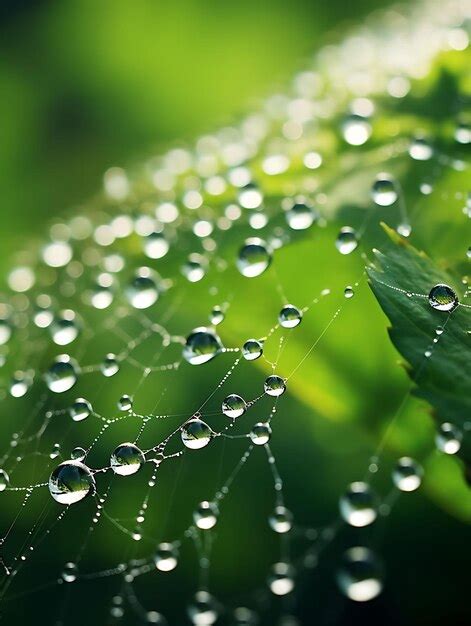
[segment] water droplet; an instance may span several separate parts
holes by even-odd
[[[269,524],[272,529],[279,534],[283,534],[288,532],[292,527],[293,520],[293,516],[291,512],[285,507],[280,505],[276,507],[269,519]]]
[[[428,297],[429,302],[432,307],[433,308],[440,311],[452,311],[459,303],[457,295],[452,288],[445,284],[436,284],[431,290]]]
[[[82,461],[85,459],[86,455],[86,450],[81,447],[77,447],[72,450],[71,455],[70,455],[72,460],[75,460]]]
[[[246,409],[246,404],[243,398],[236,394],[229,394],[224,400],[222,404],[222,411],[224,415],[233,419],[237,418],[241,416],[245,413]]]
[[[241,274],[246,277],[256,277],[262,274],[269,266],[272,260],[272,253],[266,242],[259,238],[254,237],[246,240],[239,252],[237,260],[237,266]]]
[[[431,159],[433,155],[433,149],[429,142],[423,137],[417,137],[412,140],[409,149],[409,154],[413,159],[421,161],[425,161]]]
[[[392,477],[394,483],[399,490],[406,492],[411,492],[417,490],[421,483],[423,474],[423,468],[415,461],[409,457],[401,457],[398,461],[393,471]]]
[[[194,513],[193,518],[195,523],[197,527],[203,530],[208,530],[214,527],[217,522],[217,518],[219,513],[218,508],[214,502],[202,501],[198,506]]]
[[[158,298],[158,291],[156,282],[154,278],[153,273],[148,267],[143,267],[138,269],[135,275],[126,290],[126,295],[131,305],[137,309],[146,309],[155,303]]]
[[[248,183],[239,191],[238,198],[239,203],[243,208],[250,209],[255,209],[259,207],[262,203],[263,199],[263,195],[259,189],[256,185],[252,183]]]
[[[83,398],[77,398],[74,402],[69,409],[69,414],[71,418],[75,421],[81,421],[87,418],[93,411],[91,403],[87,400]]]
[[[169,249],[169,244],[164,235],[160,233],[155,232],[148,235],[144,238],[144,251],[147,257],[154,259],[159,259],[164,257],[167,253]]]
[[[204,447],[210,443],[212,435],[212,432],[209,426],[203,421],[198,418],[193,418],[181,427],[181,438],[183,443],[187,448],[196,450]]]
[[[267,377],[264,383],[264,390],[266,394],[275,397],[281,396],[286,390],[286,385],[284,379],[279,376],[275,375],[271,375]]]
[[[114,473],[122,476],[126,476],[134,474],[139,471],[143,463],[145,463],[145,457],[142,451],[134,444],[129,442],[125,442],[116,447],[110,458],[110,464]]]
[[[258,615],[253,611],[247,608],[243,607],[237,607],[234,611],[233,620],[233,626],[257,626],[259,623]]]
[[[281,310],[278,317],[280,325],[285,328],[293,328],[297,326],[301,323],[302,319],[302,311],[295,306],[291,304],[285,304]]]
[[[53,459],[57,458],[60,455],[61,451],[61,447],[59,443],[55,443],[53,446],[51,451],[49,455],[50,458]]]
[[[216,325],[218,325],[224,320],[225,316],[224,311],[218,306],[217,306],[212,309],[210,316],[210,320],[211,324]]]
[[[171,543],[162,543],[158,545],[156,552],[154,556],[154,561],[156,568],[160,571],[164,572],[168,572],[176,568],[178,561],[178,551],[175,545]]]
[[[210,626],[216,622],[219,616],[219,614],[216,602],[212,595],[205,591],[198,591],[195,595],[193,602],[188,606],[188,616],[192,624],[199,626]]]
[[[356,527],[363,527],[372,523],[377,518],[376,502],[376,498],[374,494],[367,483],[361,482],[354,482],[348,488],[346,492],[341,498],[339,504],[340,512],[343,519],[349,524]]]
[[[358,146],[365,144],[371,135],[371,125],[365,117],[356,114],[352,114],[344,120],[342,127],[342,133],[345,140],[349,145]]]
[[[347,286],[344,290],[344,294],[345,298],[349,299],[353,297],[355,292],[351,286]]]
[[[435,442],[438,449],[443,452],[450,455],[455,454],[460,450],[462,438],[463,436],[461,431],[453,424],[447,422],[442,424],[441,424],[437,431]]]
[[[406,223],[402,223],[398,225],[396,230],[398,234],[399,234],[404,237],[409,237],[412,231],[412,228],[410,224]]]
[[[273,564],[271,573],[268,579],[268,585],[273,594],[280,596],[288,595],[294,588],[294,578],[295,572],[293,567],[289,563],[283,562]]]
[[[7,487],[9,483],[9,477],[6,471],[0,468],[0,492],[3,492]]]
[[[5,319],[0,319],[0,345],[3,345],[7,343],[11,337],[12,331],[11,325],[9,321]]]
[[[272,433],[272,429],[268,423],[259,422],[254,425],[250,433],[250,437],[254,445],[264,445],[269,442]]]
[[[382,582],[381,567],[375,555],[368,549],[364,547],[352,547],[344,555],[343,564],[339,571],[337,576],[339,587],[346,596],[352,600],[360,602],[368,601],[378,596],[381,591],[383,586]]]
[[[308,229],[312,225],[316,218],[316,214],[310,206],[301,202],[295,202],[285,213],[286,220],[290,228],[294,230],[303,230]]]
[[[390,206],[396,202],[398,196],[396,184],[395,180],[390,175],[385,173],[381,173],[376,178],[372,187],[372,196],[373,200],[377,205],[385,207]]]
[[[208,362],[220,353],[223,348],[220,338],[212,329],[204,327],[195,328],[188,336],[183,351],[183,356],[187,362],[193,365],[199,365]]]
[[[196,254],[191,254],[181,269],[182,273],[187,279],[190,282],[194,283],[199,281],[205,276],[207,263],[205,259],[202,255]]]
[[[52,339],[56,344],[61,346],[68,345],[76,339],[79,333],[80,328],[73,310],[64,310],[55,318],[49,327]]]
[[[77,577],[78,571],[77,565],[72,562],[67,562],[64,566],[62,573],[62,578],[65,582],[70,583],[75,581]]]
[[[133,406],[133,402],[132,397],[127,394],[123,394],[120,398],[118,402],[118,409],[124,411],[129,411],[131,410]]]
[[[157,624],[161,626],[168,626],[168,622],[167,621],[163,615],[155,611],[148,611],[146,615],[146,617],[147,623],[152,624]]]
[[[68,505],[76,503],[86,497],[90,492],[94,493],[95,489],[95,481],[88,467],[79,461],[73,460],[69,460],[59,465],[52,473],[49,479],[49,490],[54,500],[62,504]]]
[[[45,380],[49,389],[55,393],[62,393],[72,388],[77,380],[79,369],[78,364],[68,355],[64,354],[56,357],[49,369],[45,374]]]
[[[358,245],[358,241],[356,233],[354,229],[350,227],[342,227],[337,237],[335,244],[337,249],[340,253],[344,255],[348,255],[356,249]]]
[[[244,344],[242,348],[242,353],[244,358],[248,361],[257,360],[263,353],[263,346],[261,342],[255,339],[248,339]]]
[[[105,377],[110,377],[116,374],[119,370],[119,363],[116,356],[112,353],[108,353],[100,366],[100,370]]]

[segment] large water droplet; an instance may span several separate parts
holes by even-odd
[[[212,528],[216,525],[219,512],[216,504],[208,501],[202,501],[198,506],[194,513],[193,517],[195,525],[199,528],[203,530],[208,530]]]
[[[428,297],[429,302],[432,307],[433,308],[440,311],[452,311],[459,303],[457,295],[452,288],[445,284],[436,284],[431,290]]]
[[[343,564],[338,573],[338,583],[340,588],[345,595],[352,600],[360,602],[372,600],[382,591],[381,569],[380,565],[375,556],[370,550],[364,547],[352,547],[344,554]]]
[[[55,393],[61,393],[70,390],[76,382],[79,371],[78,364],[68,355],[64,354],[56,357],[49,369],[45,374],[45,380],[49,389]]]
[[[116,447],[110,458],[110,464],[114,473],[122,476],[126,476],[134,474],[139,471],[143,463],[145,463],[145,457],[142,451],[133,443],[126,442]]]
[[[74,402],[69,409],[69,414],[74,421],[81,421],[87,418],[93,411],[91,403],[87,400],[83,398],[77,398]]]
[[[350,227],[342,227],[337,237],[335,244],[337,249],[340,253],[344,255],[348,255],[356,249],[358,245],[358,241],[355,230]]]
[[[175,545],[171,543],[162,543],[158,545],[157,550],[154,556],[154,562],[156,567],[159,571],[166,572],[173,570],[177,566],[178,562],[178,551]]]
[[[137,309],[146,309],[155,303],[159,296],[156,281],[151,270],[147,267],[143,267],[138,269],[135,275],[126,290],[126,295],[131,305]]]
[[[435,442],[438,449],[447,454],[456,454],[460,449],[463,435],[461,431],[453,424],[447,422],[440,425],[436,433]]]
[[[278,562],[273,565],[271,573],[268,579],[268,584],[273,594],[280,596],[284,596],[291,592],[294,588],[294,580],[295,570],[289,563],[283,562]]]
[[[116,374],[119,370],[119,362],[115,354],[110,353],[106,355],[106,356],[100,366],[100,370],[105,377],[110,377]]]
[[[250,433],[250,438],[255,445],[264,445],[269,442],[272,433],[272,429],[268,423],[258,422],[253,427]]]
[[[64,310],[55,318],[49,328],[54,343],[61,346],[67,345],[75,340],[79,333],[79,325],[77,321],[75,313],[71,310]]]
[[[291,304],[285,304],[281,310],[278,317],[280,325],[285,328],[293,328],[297,326],[301,323],[302,319],[302,311],[295,306]]]
[[[49,479],[49,490],[54,500],[62,504],[68,505],[76,503],[86,497],[91,492],[95,492],[95,481],[88,467],[79,461],[73,460],[69,460],[59,465],[52,473]]]
[[[372,523],[377,518],[376,502],[376,498],[369,485],[363,482],[354,482],[348,488],[345,494],[341,497],[339,505],[342,518],[349,524],[356,527],[363,527]]]
[[[276,507],[269,519],[269,523],[271,528],[276,532],[280,534],[284,534],[291,530],[293,521],[293,516],[291,512],[285,507],[280,505]]]
[[[193,418],[181,427],[181,438],[184,445],[190,449],[200,449],[208,445],[211,440],[212,432],[209,426],[203,421],[198,418]]]
[[[222,411],[224,415],[233,419],[237,418],[243,415],[246,409],[246,404],[243,398],[236,394],[231,394],[225,398],[222,404]]]
[[[244,344],[242,348],[242,353],[244,358],[248,361],[257,360],[263,353],[263,344],[256,339],[248,339]]]
[[[392,478],[394,483],[399,490],[406,492],[411,492],[417,490],[421,483],[423,474],[423,468],[415,461],[409,457],[401,457],[393,470]]]
[[[304,230],[310,227],[316,219],[316,215],[312,208],[301,202],[295,202],[285,213],[286,220],[290,228],[294,230]]]
[[[218,620],[219,613],[216,601],[207,591],[200,591],[195,594],[195,598],[188,608],[188,616],[192,624],[196,626],[210,626]]]
[[[286,385],[284,379],[279,376],[275,375],[271,375],[266,378],[264,385],[264,390],[266,394],[273,397],[277,397],[283,394],[286,389]]]
[[[188,336],[183,351],[183,356],[187,362],[193,365],[199,365],[208,362],[221,352],[223,348],[220,338],[212,329],[204,327],[195,328]]]
[[[377,205],[385,207],[390,206],[396,202],[398,195],[396,184],[394,179],[389,174],[381,173],[376,178],[372,187],[372,196],[373,200]]]
[[[254,237],[246,240],[239,252],[237,260],[237,266],[241,274],[246,277],[256,277],[262,274],[270,265],[272,258],[272,253],[266,242],[259,238]]]

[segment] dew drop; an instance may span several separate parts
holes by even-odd
[[[126,476],[134,474],[139,471],[143,463],[145,463],[145,457],[142,451],[134,444],[129,442],[125,442],[116,447],[110,458],[110,464],[114,473],[122,476]]]
[[[169,244],[167,240],[163,234],[155,232],[148,234],[144,239],[144,251],[147,257],[154,259],[159,259],[164,257],[167,253],[169,249]]]
[[[397,227],[396,232],[397,230],[397,233],[404,237],[409,237],[412,231],[412,228],[410,224],[406,223],[400,223]]]
[[[335,244],[337,249],[340,253],[344,255],[348,255],[356,249],[358,245],[358,241],[356,233],[354,229],[350,227],[342,227],[337,237]]]
[[[242,353],[244,358],[248,361],[257,360],[263,353],[263,346],[261,342],[256,339],[248,339],[244,344],[242,348]]]
[[[195,328],[188,336],[183,351],[183,356],[187,362],[193,365],[199,365],[208,362],[220,353],[223,348],[220,338],[212,329],[204,327]]]
[[[415,160],[421,161],[425,161],[431,159],[433,155],[433,149],[429,142],[425,138],[421,137],[417,137],[412,140],[409,149],[409,155]]]
[[[381,173],[376,178],[372,187],[372,196],[373,200],[377,205],[385,207],[390,206],[397,200],[398,195],[395,181],[389,174]]]
[[[188,606],[188,616],[192,624],[196,626],[210,626],[218,620],[219,614],[216,602],[212,595],[205,591],[198,591],[195,595],[193,602]]]
[[[423,474],[423,468],[415,461],[409,457],[401,457],[393,470],[392,478],[395,485],[399,490],[406,492],[411,492],[417,490],[421,483]]]
[[[202,501],[198,506],[193,515],[194,522],[197,527],[202,530],[208,530],[214,527],[217,522],[217,518],[219,513],[218,508],[214,502]]]
[[[361,602],[372,600],[382,591],[381,568],[376,556],[368,549],[364,547],[352,547],[344,554],[343,563],[338,573],[337,578],[340,589],[347,597],[354,601]]]
[[[69,344],[77,338],[80,329],[75,314],[72,310],[65,310],[60,313],[53,321],[49,327],[52,339],[56,345],[64,346]]]
[[[119,370],[119,363],[116,356],[112,353],[108,353],[100,366],[100,370],[105,377],[111,377],[116,374]]]
[[[209,318],[211,323],[212,324],[216,326],[217,325],[224,321],[225,317],[224,311],[219,306],[215,306],[212,310]]]
[[[263,196],[261,192],[257,186],[252,183],[248,183],[239,191],[238,198],[239,203],[243,208],[250,209],[257,209],[261,205],[263,200]]]
[[[155,611],[148,611],[146,615],[146,619],[148,624],[157,624],[161,626],[168,626],[168,622],[167,621],[163,615]]]
[[[62,504],[68,505],[76,503],[86,497],[91,491],[95,492],[95,481],[89,468],[79,461],[75,460],[69,460],[59,465],[52,473],[49,479],[49,490],[54,500]]]
[[[272,514],[269,518],[269,524],[272,529],[276,532],[280,534],[284,534],[291,530],[293,521],[293,516],[291,512],[285,507],[280,505],[276,507]]]
[[[205,276],[206,270],[206,263],[205,258],[198,254],[191,254],[181,269],[182,274],[186,277],[189,282],[194,283],[198,282]]]
[[[443,452],[450,455],[455,454],[460,450],[463,435],[461,431],[453,424],[447,422],[442,424],[441,424],[436,433],[435,442],[438,449]]]
[[[455,309],[459,302],[456,294],[452,288],[445,284],[436,284],[431,290],[428,297],[429,302],[432,308],[441,311],[451,311]]]
[[[158,291],[156,282],[150,269],[146,267],[143,267],[138,269],[135,275],[126,290],[126,295],[131,305],[137,309],[146,309],[155,303],[158,298]]]
[[[178,551],[175,545],[171,543],[160,543],[157,548],[154,558],[155,567],[160,571],[164,572],[168,572],[176,568],[178,561]]]
[[[272,260],[272,253],[266,242],[260,238],[254,237],[246,240],[239,252],[237,260],[237,267],[242,275],[250,278],[259,276],[268,268]]]
[[[267,377],[264,383],[264,390],[267,395],[274,397],[280,396],[284,393],[286,389],[286,385],[284,379],[279,376],[275,375],[271,375]]]
[[[85,459],[86,455],[87,454],[85,449],[81,447],[77,447],[72,450],[71,455],[71,459],[74,460],[82,461]]]
[[[361,482],[355,482],[350,484],[346,492],[341,498],[339,504],[340,512],[343,519],[352,526],[359,527],[363,527],[372,523],[377,518],[376,502],[376,498],[374,494],[367,483]]]
[[[349,299],[353,297],[355,292],[351,286],[347,286],[344,290],[344,294],[345,298]]]
[[[229,394],[224,400],[222,404],[222,410],[223,414],[230,418],[234,419],[240,417],[245,413],[246,409],[246,403],[244,399],[240,396],[236,394]]]
[[[70,583],[73,582],[77,579],[78,569],[76,564],[72,562],[69,562],[65,564],[61,575],[64,582]]]
[[[358,146],[365,144],[370,137],[372,129],[370,124],[366,118],[360,115],[352,114],[344,120],[342,127],[342,133],[345,140],[349,145]]]
[[[268,423],[259,422],[254,425],[250,433],[250,438],[253,444],[261,446],[269,442],[272,433],[272,429]]]
[[[124,411],[129,411],[131,410],[133,406],[133,402],[132,397],[127,394],[123,394],[120,398],[117,404],[118,405],[118,409]]]
[[[91,403],[87,400],[83,398],[77,398],[74,402],[69,408],[69,414],[72,419],[77,422],[82,421],[89,417],[93,410]]]
[[[183,443],[187,448],[196,450],[204,447],[210,443],[212,435],[212,432],[209,426],[203,421],[198,418],[193,418],[181,427],[181,438]]]
[[[294,578],[295,572],[293,567],[289,563],[283,562],[279,562],[272,565],[272,570],[268,579],[268,585],[273,594],[280,596],[288,595],[294,588]]]
[[[78,364],[68,355],[64,354],[56,357],[49,369],[45,374],[45,380],[49,389],[55,393],[62,393],[72,388],[77,380],[79,369]]]
[[[285,328],[293,328],[297,326],[301,323],[302,319],[302,311],[295,306],[291,304],[285,304],[280,312],[278,319],[281,326]]]
[[[289,227],[294,230],[305,230],[312,226],[316,218],[316,214],[310,206],[301,202],[296,202],[285,213],[286,220]]]
[[[0,468],[0,492],[4,492],[7,487],[9,483],[9,477],[6,471]]]

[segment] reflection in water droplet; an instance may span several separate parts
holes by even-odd
[[[220,338],[212,329],[204,327],[195,328],[188,336],[183,351],[183,356],[187,362],[193,365],[198,365],[203,364],[209,361],[219,354],[223,348]]]
[[[450,455],[455,454],[460,450],[463,434],[459,428],[452,424],[447,422],[440,425],[436,433],[435,442],[438,449],[443,452]]]
[[[218,620],[219,614],[216,601],[207,591],[200,591],[195,594],[193,602],[188,606],[188,616],[192,624],[196,626],[210,626]]]
[[[272,254],[266,242],[259,238],[254,237],[246,240],[239,252],[237,260],[237,266],[241,274],[246,277],[256,277],[262,274],[270,265],[272,258]]]
[[[244,344],[242,348],[242,353],[244,357],[247,361],[257,360],[263,353],[263,347],[262,343],[255,339],[248,339]]]
[[[436,284],[431,290],[428,297],[429,302],[432,307],[433,308],[440,311],[452,311],[459,303],[457,295],[452,288],[445,284]]]
[[[59,465],[52,473],[49,479],[49,490],[54,500],[62,504],[68,505],[76,503],[86,497],[90,492],[94,493],[95,489],[95,481],[88,467],[79,461],[74,460],[70,460]]]
[[[344,255],[348,255],[356,249],[358,245],[358,241],[355,230],[350,227],[342,227],[337,237],[335,244],[337,249],[340,253]]]
[[[272,514],[269,519],[269,523],[271,528],[276,532],[280,534],[287,533],[292,527],[293,520],[293,516],[291,512],[286,507],[282,506],[277,506]]]
[[[284,393],[286,389],[286,385],[284,379],[279,376],[275,375],[271,375],[267,377],[264,383],[264,390],[266,394],[274,397],[278,397]]]
[[[55,393],[62,393],[72,388],[76,382],[79,370],[77,363],[68,355],[64,354],[58,356],[45,374],[45,380],[49,389]]]
[[[294,582],[295,570],[289,563],[283,562],[278,562],[273,565],[271,573],[268,579],[268,585],[273,594],[280,596],[288,595],[294,588]]]
[[[135,309],[145,309],[151,306],[157,301],[159,293],[158,292],[156,281],[151,270],[147,267],[143,267],[138,269],[135,275],[128,286],[125,292],[129,302]]]
[[[198,418],[191,418],[181,429],[181,438],[183,443],[187,448],[197,450],[195,449],[200,449],[208,445],[211,440],[212,432],[209,426],[203,421]]]
[[[231,394],[225,398],[222,404],[222,411],[224,415],[233,419],[237,418],[241,416],[245,413],[246,409],[246,404],[244,399],[240,396],[236,394]]]
[[[254,425],[250,433],[250,437],[252,441],[255,445],[264,445],[269,442],[272,433],[272,429],[268,423],[259,422]]]
[[[396,184],[394,179],[389,174],[381,173],[376,178],[372,187],[372,196],[373,200],[377,205],[385,207],[390,206],[396,202],[398,195]]]
[[[417,490],[421,483],[423,474],[423,468],[415,461],[409,457],[401,457],[393,470],[392,478],[394,483],[399,490],[406,492],[411,492]]]
[[[346,551],[343,560],[343,564],[338,573],[337,578],[339,586],[343,593],[352,600],[359,602],[369,601],[376,597],[382,590],[383,585],[382,582],[381,567],[375,555],[368,549],[364,547],[353,547]]]
[[[208,530],[214,527],[217,522],[217,518],[219,513],[218,508],[214,502],[202,501],[198,506],[193,515],[194,522],[197,527],[202,530]]]
[[[142,451],[133,443],[126,442],[116,447],[110,458],[110,464],[114,473],[122,476],[126,476],[134,474],[138,471],[145,462],[145,457]]]
[[[169,543],[161,543],[158,547],[156,552],[154,556],[154,562],[156,567],[159,571],[166,572],[173,570],[177,566],[178,562],[178,550],[173,544]]]
[[[358,481],[351,484],[348,488],[346,492],[341,498],[339,503],[340,511],[342,518],[349,524],[356,527],[363,527],[372,523],[377,518],[376,502],[376,498],[374,494],[367,483]]]
[[[293,328],[297,326],[301,323],[302,319],[302,311],[295,306],[291,304],[284,305],[279,314],[279,322],[282,327],[287,328]]]
[[[77,398],[74,402],[69,409],[69,414],[74,421],[81,421],[87,418],[93,411],[91,403],[87,400],[83,398]]]

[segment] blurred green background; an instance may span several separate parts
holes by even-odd
[[[264,96],[286,85],[295,70],[336,30],[341,33],[348,23],[359,24],[369,11],[387,3],[378,0],[334,1],[273,0],[226,2],[115,0],[64,0],[60,2],[7,2],[2,5],[0,60],[0,113],[4,130],[0,144],[0,182],[2,189],[1,269],[4,274],[10,254],[66,208],[83,205],[101,185],[103,171],[111,165],[125,165],[235,120]],[[364,282],[352,302],[295,379],[283,402],[283,412],[273,445],[285,481],[287,502],[301,524],[323,526],[336,517],[338,498],[347,483],[361,477],[386,423],[395,413],[408,383],[385,331],[387,323]],[[350,529],[330,548],[318,568],[303,578],[300,605],[284,607],[301,615],[305,624],[465,625],[467,574],[461,560],[467,529],[460,521],[459,495],[436,491],[437,475],[455,478],[459,472],[450,460],[432,457],[430,484],[416,495],[401,498],[391,515],[360,536]],[[253,600],[253,592],[279,554],[278,539],[268,531],[266,519],[273,506],[273,486],[262,450],[258,450],[248,471],[242,474],[224,510],[213,562],[215,594],[234,605]],[[213,492],[243,452],[243,446],[212,447],[204,457],[184,458],[178,470],[163,465],[147,522],[156,536],[170,540],[186,526],[195,502]],[[332,223],[324,232],[279,252],[277,266],[280,283],[289,286],[288,297],[302,307],[325,286],[352,284],[362,272],[362,258],[332,258],[338,223]],[[81,583],[68,590],[58,587],[20,597],[37,624],[107,624],[111,597],[120,589],[115,577]],[[356,606],[342,598],[334,585],[335,564],[343,548],[364,540],[378,546],[387,567],[387,587],[380,599],[366,606]],[[227,345],[241,345],[249,328],[254,336],[264,335],[281,306],[273,272],[248,286],[234,270],[227,280],[244,297],[234,302],[220,331]],[[72,558],[87,531],[94,504],[91,499],[53,533],[53,540],[25,567],[4,613],[9,617],[16,613],[15,593],[36,588],[59,573],[64,562]],[[161,411],[197,406],[208,380],[220,381],[230,362],[222,359],[199,370],[186,365],[161,386],[142,388],[136,411],[152,411],[159,393],[166,391]],[[193,589],[196,570],[193,551],[187,548],[175,576],[139,580],[140,597],[148,608],[162,609],[175,625]],[[401,451],[429,455],[434,426],[423,403],[413,401],[393,429],[386,470]],[[116,565],[134,550],[149,554],[149,545],[131,546],[113,526],[104,524],[87,547],[84,571]],[[330,320],[343,296],[337,289],[332,300],[313,310],[291,337],[283,365],[289,372]],[[117,397],[135,384],[132,372],[125,369],[112,381],[83,380],[65,399],[84,394],[102,414],[113,415]],[[186,286],[185,295],[195,306],[177,312],[170,329],[177,334],[202,323],[218,297],[207,299],[207,283]],[[134,481],[123,481],[110,498],[110,514],[118,518],[133,515],[140,502],[144,470]],[[44,450],[61,440],[64,454],[94,434],[97,425],[89,420],[77,429],[65,429],[61,422],[44,437]],[[135,424],[123,424],[121,431],[107,434],[92,460],[94,467],[102,465],[114,444],[134,435]],[[2,426],[9,436],[21,418],[31,413],[31,398],[10,401]],[[244,370],[232,380],[249,398],[258,394],[266,374],[258,364],[249,378]],[[35,499],[19,521],[20,530],[26,533],[45,503]],[[98,335],[84,361],[94,363],[110,346]],[[18,511],[21,498],[10,496],[4,510],[7,521]],[[292,279],[300,257],[313,272]],[[391,484],[388,472],[378,477],[378,490],[386,494]],[[424,239],[432,240],[433,227],[422,214]],[[228,255],[233,255],[240,240],[228,240]],[[58,512],[50,502],[46,527]],[[347,210],[339,219],[354,220],[360,216]],[[40,357],[43,368],[57,347]],[[269,402],[256,409],[266,417]],[[26,483],[32,467],[22,471]]]
[[[0,173],[2,229],[0,235],[4,259],[27,234],[61,211],[84,201],[101,186],[102,173],[111,165],[125,165],[182,140],[188,140],[231,121],[265,95],[285,85],[295,71],[324,41],[333,28],[344,27],[349,20],[357,23],[369,11],[387,3],[383,0],[334,0],[326,3],[319,0],[270,0],[226,2],[215,0],[76,0],[48,1],[6,0],[0,9],[0,117],[3,129],[0,144]]]

